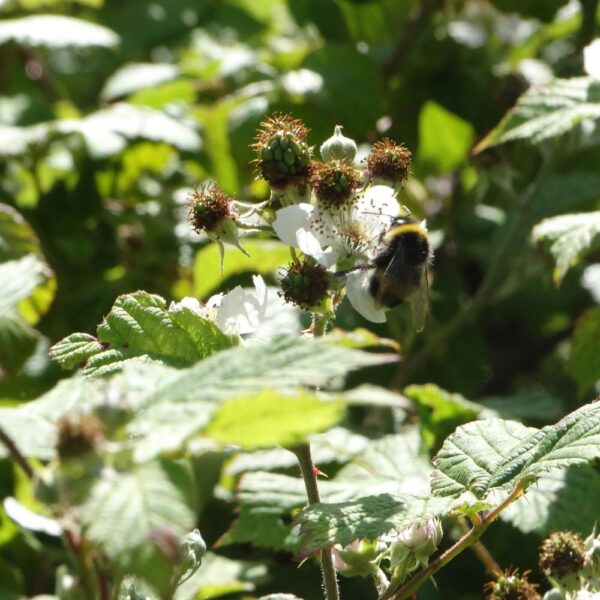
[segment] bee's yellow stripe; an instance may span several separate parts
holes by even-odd
[[[427,236],[426,232],[420,225],[413,223],[408,223],[393,227],[387,232],[384,237],[385,241],[390,241],[396,237],[403,234],[412,232],[425,237]]]

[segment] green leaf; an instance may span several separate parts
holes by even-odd
[[[600,83],[590,78],[575,78],[571,79],[558,79],[544,86],[536,86],[527,91],[519,100],[515,107],[509,111],[497,126],[475,147],[475,152],[479,152],[497,144],[519,139],[526,139],[535,144],[564,134],[579,126],[584,120],[600,118]]]
[[[81,517],[86,537],[105,553],[107,557],[124,570],[142,577],[157,587],[162,588],[169,584],[169,579],[163,580],[164,575],[169,573],[175,565],[168,551],[171,547],[176,557],[179,550],[180,539],[195,525],[195,500],[193,494],[194,487],[190,469],[173,461],[156,461],[139,466],[135,471],[120,473],[108,468],[103,473],[103,477],[94,487],[89,500],[81,507]]]
[[[341,45],[329,44],[314,51],[305,58],[300,66],[318,73],[323,79],[323,86],[317,97],[312,100],[319,111],[325,112],[331,119],[346,126],[345,133],[350,134],[355,131],[360,132],[368,130],[381,115],[385,109],[384,101],[385,95],[382,75],[375,62],[367,55],[361,54],[353,48]],[[369,90],[369,94],[358,94],[355,90]]]
[[[154,453],[163,449],[173,450],[182,446],[187,439],[207,426],[218,403],[241,394],[252,394],[266,388],[294,391],[300,386],[323,387],[339,386],[342,377],[352,370],[360,367],[388,362],[396,358],[389,355],[373,354],[331,346],[320,341],[289,338],[282,338],[268,343],[233,349],[218,353],[198,363],[191,368],[174,372],[160,384],[154,383],[155,389],[145,400],[143,411],[138,411],[130,425],[130,433],[137,436],[146,436],[144,444],[139,444],[137,450],[140,455],[146,452]]]
[[[340,348],[316,341],[285,338],[267,344],[236,348],[220,352],[190,368],[176,370],[157,363],[148,365],[137,362],[125,363],[121,372],[109,379],[74,377],[61,381],[49,392],[19,408],[0,410],[0,426],[9,422],[7,429],[24,455],[47,459],[54,456],[57,420],[72,409],[104,407],[109,399],[119,399],[119,405],[132,412],[132,418],[127,427],[136,460],[145,461],[163,451],[177,452],[186,447],[188,441],[204,429],[221,402],[240,395],[256,393],[266,387],[292,391],[303,385],[324,388],[339,385],[343,376],[353,369],[389,361],[390,357],[382,354],[372,355],[359,351]]]
[[[467,491],[484,500],[490,492],[497,488],[509,490],[520,484],[526,487],[545,473],[556,469],[586,464],[600,456],[600,402],[593,402],[568,415],[556,424],[542,429],[528,428],[516,422],[493,419],[470,423],[461,427],[445,441],[434,461],[436,468],[432,477],[432,492],[439,496],[457,496]]]
[[[79,19],[71,17],[55,15],[34,15],[17,19],[4,20],[0,22],[0,44],[11,40],[21,45],[28,46],[46,46],[52,48],[85,47],[95,46],[106,47],[113,47],[119,44],[119,36],[108,28]]]
[[[224,443],[238,445],[246,449],[266,448],[278,445],[291,446],[305,441],[308,434],[324,430],[335,424],[343,414],[344,403],[340,401],[321,401],[313,393],[299,392],[290,396],[284,395],[274,390],[266,389],[254,395],[243,396],[229,400],[220,406],[204,433],[208,437]]]
[[[458,167],[465,162],[474,139],[474,130],[471,124],[432,101],[427,101],[421,110],[419,117],[419,148],[417,158],[428,170],[434,170],[439,173],[450,171]]]
[[[410,495],[398,495],[382,494],[363,497],[348,502],[325,504],[316,504],[307,508],[300,514],[301,532],[304,552],[311,553],[335,543],[346,545],[359,538],[373,539],[391,529],[401,530],[412,524],[448,514],[453,506],[453,500],[447,497],[421,497]]]
[[[205,600],[239,592],[252,592],[255,588],[255,584],[262,582],[267,577],[267,569],[265,565],[255,561],[234,560],[209,552],[203,557],[201,568],[189,579],[178,588],[174,595],[175,600]]]
[[[598,499],[600,495],[600,474],[591,467],[575,467],[550,473],[539,480],[535,486],[531,486],[524,495],[511,504],[501,515],[502,519],[511,523],[524,533],[536,532],[541,538],[553,531],[564,530],[575,531],[585,535],[594,527],[598,520]]]
[[[219,250],[216,244],[209,244],[196,253],[193,278],[193,295],[199,298],[206,298],[222,284],[228,278],[238,274],[250,272],[263,275],[271,275],[290,261],[289,248],[280,242],[257,240],[243,241],[243,247],[250,256],[246,256],[234,248],[226,248],[223,264],[223,274],[220,270],[220,257]]]
[[[32,327],[47,312],[54,297],[56,282],[52,272],[39,252],[38,240],[31,228],[16,211],[0,203],[0,368],[15,374],[35,349],[40,336]]]
[[[404,393],[415,404],[420,417],[420,422],[423,433],[424,440],[430,448],[438,446],[457,426],[479,418],[482,411],[480,406],[467,400],[462,395],[449,393],[433,384],[413,385],[405,388]]]
[[[82,119],[67,119],[56,122],[56,128],[59,133],[66,134],[76,133],[81,134],[92,157],[103,158],[122,151],[126,146],[128,140],[141,139],[165,143],[187,152],[197,152],[202,148],[202,142],[195,123],[188,119],[171,117],[164,112],[147,107],[121,103],[116,103],[107,108],[93,113]]]
[[[164,299],[159,296],[140,291],[118,297],[110,312],[98,328],[98,340],[84,333],[75,333],[61,340],[50,349],[50,356],[65,368],[71,368],[85,364],[85,374],[101,375],[121,369],[123,361],[136,357],[146,357],[176,366],[186,366],[232,345],[231,339],[219,330],[216,324],[185,307],[172,311],[168,310]]]
[[[319,489],[323,501],[338,502],[359,498],[368,490],[372,494],[393,494],[405,492],[426,494],[429,490],[428,479],[431,468],[428,456],[424,451],[418,431],[414,428],[401,435],[386,436],[369,444],[363,453],[357,456],[331,480],[320,480]],[[300,546],[296,528],[285,524],[292,520],[296,509],[306,504],[305,490],[301,479],[261,472],[249,474],[243,477],[238,487],[238,499],[240,503],[238,518],[232,527],[223,538],[223,543],[251,543],[258,546],[297,552]]]
[[[103,88],[100,95],[103,100],[112,100],[126,96],[140,89],[157,86],[162,83],[172,80],[178,75],[179,71],[178,67],[174,65],[166,63],[131,63],[122,66],[108,79]]]
[[[546,219],[534,227],[531,235],[534,242],[548,249],[555,262],[555,267],[553,275],[554,282],[558,285],[568,270],[579,262],[583,256],[600,248],[600,211],[588,213],[568,214]]]
[[[505,396],[491,396],[483,398],[478,402],[481,406],[487,408],[501,418],[547,422],[556,420],[564,413],[562,401],[542,388],[521,389],[514,394]]]
[[[34,254],[39,252],[39,242],[33,230],[30,226],[16,210],[9,206],[0,203],[0,263],[6,261],[14,259],[18,259],[28,254]]]
[[[569,370],[582,389],[586,389],[595,385],[600,378],[600,308],[596,307],[586,312],[578,322],[572,339],[571,354],[568,366]]]

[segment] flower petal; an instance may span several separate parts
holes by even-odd
[[[396,199],[396,193],[394,189],[385,185],[376,185],[366,190],[363,194],[359,196],[356,205],[356,218],[364,224],[372,236],[376,237],[384,230],[388,228],[393,219],[399,215],[400,211],[400,206]]]
[[[280,239],[287,245],[293,247],[299,248],[297,234],[299,230],[309,230],[309,221],[314,208],[311,204],[300,203],[280,209],[276,213],[276,218],[272,225],[275,232]]]
[[[386,321],[386,315],[385,310],[376,306],[375,301],[369,290],[369,282],[373,271],[365,269],[348,274],[346,283],[347,287],[347,296],[350,302],[356,311],[369,321],[379,323]]]
[[[225,333],[229,335],[241,335],[254,332],[258,327],[264,311],[260,304],[255,292],[246,290],[238,286],[223,296],[220,305],[217,310],[216,322],[220,329]]]
[[[584,69],[587,74],[596,79],[600,80],[600,38],[596,38],[587,46],[583,49],[584,63]]]

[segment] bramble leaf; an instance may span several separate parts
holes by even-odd
[[[553,275],[554,282],[558,285],[569,269],[579,262],[583,256],[600,248],[600,212],[596,212],[562,215],[544,220],[534,227],[531,235],[534,242],[548,249],[555,262],[555,267]]]
[[[144,357],[162,361],[173,366],[187,366],[218,351],[232,346],[232,341],[210,320],[185,307],[170,312],[163,297],[139,291],[118,297],[109,313],[98,328],[98,338],[82,333],[71,334],[50,348],[50,356],[65,368],[85,365],[84,373],[90,375],[103,375],[120,369],[126,360],[137,357]]]
[[[97,46],[102,47],[112,47],[119,44],[119,36],[108,28],[83,20],[71,17],[47,14],[29,16],[16,19],[4,20],[0,22],[0,44],[10,40],[25,46],[46,46],[50,48],[81,47]]]
[[[333,425],[339,420],[344,409],[344,402],[319,400],[313,393],[301,392],[288,396],[271,389],[265,389],[253,395],[241,396],[227,401],[218,408],[211,422],[204,432],[205,436],[224,443],[234,444],[246,449],[271,447],[279,445],[291,446],[305,441],[308,434],[324,430]]]
[[[586,312],[578,322],[572,340],[571,354],[568,367],[570,372],[576,380],[581,388],[588,388],[593,386],[600,378],[600,308],[596,307]]]
[[[582,77],[569,79],[557,79],[546,85],[533,87],[521,96],[515,107],[509,111],[497,126],[475,147],[475,152],[479,152],[497,144],[519,139],[527,139],[536,144],[550,138],[559,136],[579,126],[585,119],[600,119],[600,83],[591,78]]]
[[[600,402],[596,401],[586,405],[568,415],[556,424],[539,429],[526,427],[516,422],[493,419],[470,423],[461,427],[445,441],[434,461],[436,468],[432,476],[432,490],[435,495],[455,497],[469,490],[478,498],[485,499],[492,490],[510,490],[520,484],[526,487],[546,472],[561,468],[586,464],[600,456]]]

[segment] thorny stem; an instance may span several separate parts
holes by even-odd
[[[482,308],[490,301],[497,282],[496,280],[499,272],[505,264],[524,223],[529,215],[531,205],[540,184],[545,178],[553,163],[552,159],[546,159],[544,163],[540,168],[535,178],[522,194],[517,213],[509,227],[507,232],[492,258],[483,280],[474,295],[464,304],[459,312],[442,327],[435,332],[421,349],[403,362],[393,378],[392,387],[402,388],[412,372],[422,364],[441,347],[448,338],[468,321],[474,319]]]
[[[317,480],[317,471],[312,460],[310,445],[308,443],[297,446],[292,449],[298,460],[304,481],[309,505],[315,504],[320,502],[320,498]],[[321,569],[326,600],[339,600],[339,592],[335,570],[330,549],[324,548],[321,552]],[[313,324],[312,329],[314,337],[319,337],[324,334],[327,321],[326,317],[315,314],[313,317]]]
[[[502,569],[490,552],[480,540],[479,540],[473,544],[472,549],[475,554],[483,564],[487,572],[497,577],[502,574]],[[458,523],[463,532],[466,533],[469,531],[469,527],[465,519],[459,517]],[[478,516],[478,518],[473,520],[473,526],[476,528],[481,526],[482,522],[481,517]]]
[[[13,440],[8,436],[4,430],[0,427],[0,441],[6,448],[13,459],[22,469],[28,477],[29,479],[33,479],[35,474],[33,468],[17,447]]]
[[[435,559],[429,565],[396,591],[392,590],[381,595],[378,600],[404,600],[414,594],[418,588],[434,574],[467,548],[476,544],[481,536],[502,511],[523,493],[523,488],[519,483],[507,498],[497,506],[481,518],[481,525],[473,527],[452,546]]]

